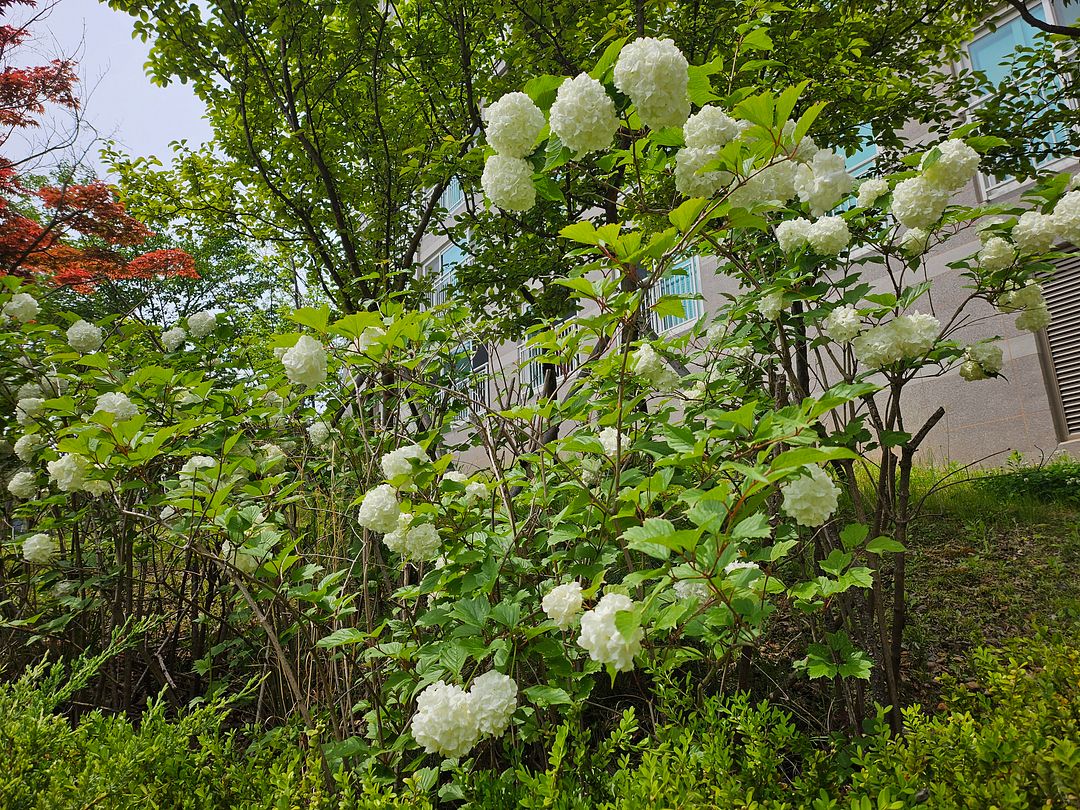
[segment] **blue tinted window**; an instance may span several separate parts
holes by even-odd
[[[859,127],[860,146],[846,156],[846,165],[849,172],[856,176],[863,174],[872,167],[873,160],[877,157],[878,148],[874,138],[871,124],[864,124]]]
[[[681,317],[672,315],[666,315],[658,318],[657,332],[663,332],[699,317],[702,310],[702,302],[692,297],[701,294],[699,275],[693,258],[688,258],[674,266],[661,278],[655,292],[657,300],[665,296],[676,296],[683,297],[682,305],[685,314]]]
[[[1008,61],[1017,48],[1032,45],[1038,31],[1018,17],[1015,18],[976,38],[968,48],[973,69],[984,72],[989,80],[996,85],[1007,79],[1009,75],[1008,67],[1003,63]],[[1040,19],[1045,19],[1045,13],[1040,5],[1032,9],[1033,15]]]

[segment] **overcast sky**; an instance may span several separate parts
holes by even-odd
[[[144,65],[148,58],[149,44],[132,38],[132,18],[95,0],[59,0],[49,16],[31,29],[36,38],[33,49],[24,49],[18,59],[27,64],[41,63],[34,57],[76,56],[79,62],[78,71],[83,83],[78,92],[83,99],[85,117],[100,136],[116,140],[132,155],[144,156],[155,155],[168,164],[170,153],[169,142],[186,138],[193,147],[210,140],[210,127],[203,118],[204,108],[189,87],[176,83],[164,88],[154,86],[146,76]],[[96,148],[87,157],[100,167]]]

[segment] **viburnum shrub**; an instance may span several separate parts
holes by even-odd
[[[909,425],[902,393],[910,381],[958,367],[967,380],[998,377],[1003,365],[991,331],[961,341],[961,329],[974,315],[1010,312],[1022,328],[1039,329],[1049,318],[1038,286],[1056,237],[1074,239],[1078,193],[1060,176],[1029,193],[1027,205],[951,206],[951,195],[977,171],[980,152],[996,142],[961,129],[894,175],[854,182],[839,156],[816,146],[808,134],[822,106],[796,113],[802,87],[775,93],[736,88],[719,98],[710,81],[718,66],[690,66],[670,42],[613,43],[589,76],[538,78],[488,111],[492,147],[482,184],[495,205],[518,211],[560,195],[559,182],[588,160],[610,197],[561,231],[573,271],[559,282],[578,311],[569,323],[547,324],[530,335],[544,382],[536,396],[522,396],[510,378],[480,379],[460,371],[489,330],[484,315],[454,304],[419,310],[408,296],[332,320],[329,307],[300,309],[290,315],[301,329],[228,354],[221,351],[235,330],[228,317],[204,312],[163,328],[116,318],[94,326],[64,313],[46,317],[23,296],[39,294],[5,279],[3,340],[16,513],[28,522],[5,560],[5,584],[21,570],[17,609],[36,633],[61,633],[67,626],[114,623],[128,611],[163,614],[166,637],[146,642],[147,675],[168,690],[193,671],[207,687],[239,673],[269,673],[259,715],[296,710],[332,735],[327,757],[354,756],[398,772],[420,768],[428,756],[492,762],[505,745],[535,741],[561,715],[606,705],[613,686],[649,701],[649,675],[689,673],[706,689],[719,689],[730,669],[746,687],[750,664],[776,624],[797,632],[791,666],[828,684],[852,725],[867,715],[872,698],[898,708],[904,540],[915,511],[909,499],[912,454],[939,417]],[[660,279],[691,254],[710,255],[739,288],[710,325],[662,338],[650,326],[656,316],[685,316],[685,300],[659,294]],[[969,283],[964,299],[940,311],[923,268],[925,251],[973,224],[982,228],[982,249],[952,264]],[[178,659],[167,642],[196,627],[190,660]],[[876,475],[876,497],[867,502],[855,482],[863,467]],[[877,287],[863,277],[867,264],[881,268]]]

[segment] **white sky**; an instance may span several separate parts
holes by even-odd
[[[211,135],[209,124],[203,119],[204,107],[189,87],[176,83],[164,88],[152,85],[144,70],[150,45],[132,38],[132,18],[95,0],[59,0],[49,14],[30,29],[35,40],[16,55],[17,64],[33,65],[58,56],[74,56],[79,63],[77,70],[82,81],[77,91],[82,100],[84,117],[100,138],[114,139],[129,153],[136,156],[157,156],[167,165],[172,152],[170,142],[186,138],[192,148],[209,140]],[[97,147],[93,146],[85,159],[102,171]],[[91,145],[93,133],[88,131],[79,139],[83,149]],[[47,127],[31,136],[39,141],[48,135]],[[22,12],[16,11],[11,16],[16,19]]]

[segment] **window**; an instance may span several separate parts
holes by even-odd
[[[431,306],[437,306],[446,302],[449,298],[456,280],[456,267],[466,257],[463,248],[451,243],[427,266],[432,276],[432,289],[430,297]]]
[[[1080,253],[1074,253],[1059,263],[1052,276],[1044,285],[1045,296],[1052,320],[1046,331],[1042,355],[1060,440],[1080,438]]]
[[[545,347],[531,343],[522,343],[518,349],[518,366],[520,370],[521,385],[530,398],[536,396],[543,390],[544,380],[544,364],[537,359],[546,353]],[[576,357],[555,366],[556,385],[567,378],[577,367]],[[557,331],[557,339],[561,342],[574,327],[573,321],[567,320]]]
[[[669,269],[656,285],[650,288],[648,305],[651,307],[665,297],[677,297],[682,298],[683,315],[666,314],[660,315],[650,310],[649,318],[656,333],[666,332],[693,321],[700,317],[703,311],[703,301],[694,297],[701,294],[700,274],[696,257],[688,257]]]
[[[878,155],[878,147],[874,139],[873,130],[871,124],[864,124],[859,127],[858,132],[861,144],[850,154],[846,155],[846,169],[854,177],[859,177],[870,172],[873,168]]]
[[[460,182],[457,177],[452,177],[443,192],[440,198],[440,205],[450,213],[457,208],[464,200],[464,193]]]
[[[468,399],[486,405],[488,401],[488,377],[489,353],[486,346],[467,339],[452,352],[450,360],[453,367],[453,375],[451,387]],[[464,420],[469,412],[471,404],[459,397],[454,397],[454,413],[457,420]]]

